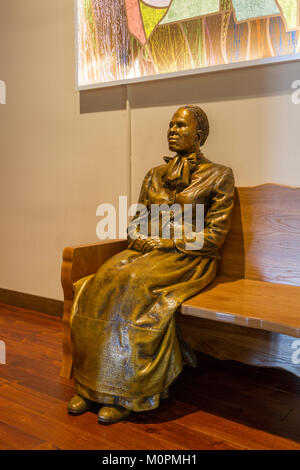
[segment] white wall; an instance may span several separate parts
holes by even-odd
[[[73,0],[0,0],[0,74],[7,86],[7,105],[0,105],[0,206],[1,220],[0,243],[0,287],[32,294],[59,299],[63,297],[60,282],[60,269],[63,246],[96,241],[96,206],[105,200],[116,202],[118,191],[126,194],[127,184],[122,175],[126,170],[126,160],[124,150],[126,143],[126,110],[114,110],[113,101],[109,110],[101,113],[80,114],[80,99],[74,83],[75,62],[74,57]]]
[[[64,246],[96,241],[96,207],[102,202],[117,203],[118,196],[128,194],[127,177],[127,127],[125,103],[126,93],[123,87],[90,91],[79,93],[75,91],[74,27],[73,0],[0,0],[0,79],[7,83],[7,105],[0,105],[0,201],[1,220],[0,243],[0,287],[52,298],[61,299],[60,275],[61,255]],[[169,154],[166,139],[166,131],[171,114],[182,104],[200,104],[207,112],[211,125],[211,135],[204,149],[206,157],[233,167],[238,186],[253,185],[270,182],[299,186],[300,162],[300,105],[293,105],[291,99],[291,82],[300,78],[300,66],[297,62],[145,83],[131,86],[132,127],[133,189],[135,200],[143,177],[149,168],[160,163],[163,155]]]

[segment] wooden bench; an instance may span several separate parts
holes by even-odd
[[[248,188],[237,188],[231,228],[223,249],[217,278],[209,287],[184,303],[177,315],[177,321],[180,325],[186,340],[196,350],[223,360],[229,359],[255,365],[282,368],[300,376],[300,325],[300,188],[293,188],[270,184]],[[91,245],[68,248],[64,249],[62,271],[62,283],[64,291],[64,356],[61,375],[70,378],[72,365],[72,357],[70,337],[70,312],[73,299],[73,283],[80,278],[96,272],[102,263],[128,246],[126,240],[116,240]]]

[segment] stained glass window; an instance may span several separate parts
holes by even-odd
[[[296,55],[300,53],[300,0],[77,0],[78,22],[78,86],[102,84],[146,77],[157,77],[164,74],[195,70],[212,66],[289,55]]]

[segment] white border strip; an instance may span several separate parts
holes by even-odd
[[[237,69],[279,63],[291,62],[300,60],[300,53],[288,55],[251,60],[252,61],[244,61],[205,67],[175,72],[136,78],[113,81],[103,83],[99,83],[82,86],[79,86],[78,80],[79,76],[78,71],[78,56],[79,52],[78,31],[78,0],[75,0],[75,52],[76,56],[75,60],[76,66],[76,90],[81,91],[99,88],[114,87],[114,86],[127,85],[165,79],[195,75]]]
[[[78,32],[79,14],[78,1],[80,0],[74,0],[75,8],[74,14],[74,18],[75,26],[74,24],[75,46],[75,65],[76,69],[75,74],[75,87],[77,91],[80,89],[79,84],[79,72],[78,74],[79,66],[79,36]]]

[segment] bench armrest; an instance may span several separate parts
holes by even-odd
[[[61,377],[71,378],[72,360],[70,321],[71,310],[73,301],[73,284],[80,279],[91,274],[95,274],[100,267],[110,258],[121,251],[126,249],[128,244],[127,240],[109,240],[94,244],[70,247],[65,248],[63,254],[63,261],[61,273],[61,278],[64,295],[63,335],[63,362],[61,370]]]

